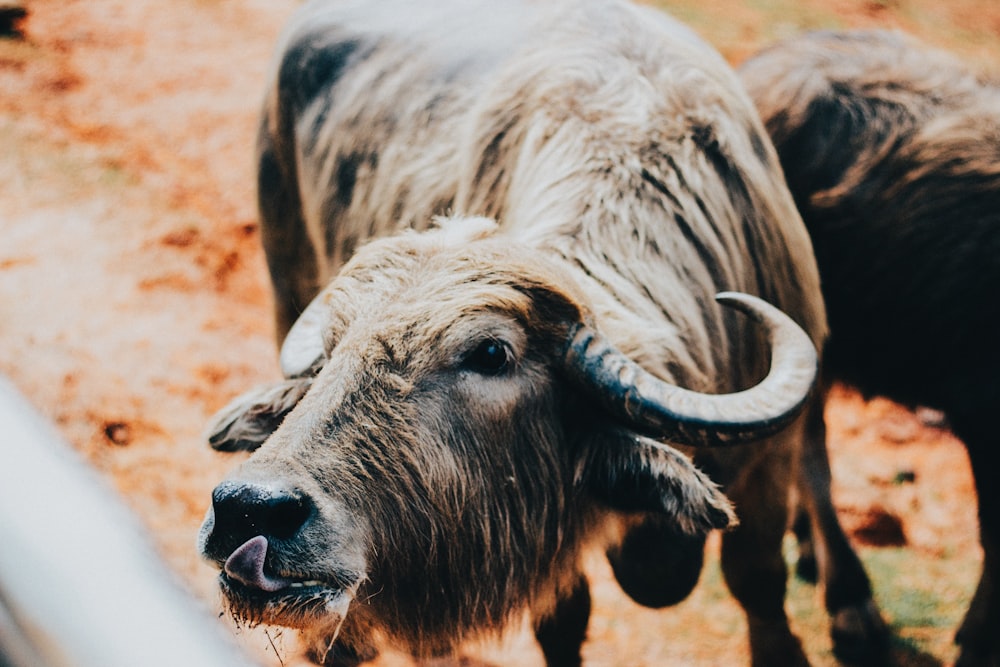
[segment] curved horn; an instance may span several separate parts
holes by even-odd
[[[641,368],[590,327],[581,325],[571,333],[566,358],[568,369],[585,384],[593,388],[596,396],[612,413],[624,419],[636,430],[652,436],[691,446],[711,446],[741,443],[759,439],[778,432],[794,420],[806,402],[816,377],[818,366],[816,349],[807,334],[786,314],[759,298],[737,292],[724,292],[715,297],[720,303],[740,310],[765,327],[772,354],[770,372],[760,383],[744,391],[718,395],[699,393],[664,382]]]
[[[322,328],[326,323],[329,306],[326,302],[326,290],[323,290],[313,299],[295,321],[282,343],[279,358],[281,371],[286,378],[293,378],[314,374],[317,363],[326,357],[323,343]]]

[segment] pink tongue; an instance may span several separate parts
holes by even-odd
[[[260,535],[249,540],[235,550],[224,563],[224,571],[230,577],[249,587],[268,592],[277,592],[287,587],[293,580],[281,577],[275,577],[264,572],[264,564],[268,546],[267,537]]]

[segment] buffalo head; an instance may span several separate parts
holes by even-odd
[[[442,652],[475,631],[498,628],[523,608],[542,614],[570,582],[585,544],[607,545],[628,526],[651,514],[670,519],[683,533],[702,534],[735,522],[729,503],[713,483],[669,444],[708,446],[760,438],[792,421],[809,391],[815,371],[815,351],[808,337],[783,314],[753,296],[729,295],[723,300],[761,321],[772,345],[772,369],[760,384],[736,395],[703,395],[671,385],[641,369],[603,337],[572,274],[536,252],[493,234],[489,222],[468,218],[431,232],[406,234],[365,245],[302,315],[282,345],[283,382],[237,399],[220,413],[209,435],[217,450],[250,449],[254,453],[216,489],[199,538],[202,554],[221,568],[220,581],[233,613],[246,619],[334,634],[343,625],[341,640],[350,645],[376,629],[422,653]]]

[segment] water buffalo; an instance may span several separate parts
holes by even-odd
[[[961,666],[1000,665],[1000,490],[995,486],[1000,468],[990,451],[996,438],[991,416],[1000,404],[1000,302],[995,295],[1000,283],[1000,87],[950,55],[928,47],[900,33],[884,31],[813,32],[767,49],[743,65],[740,71],[776,145],[793,194],[814,242],[832,331],[823,354],[825,383],[840,379],[871,395],[883,395],[913,406],[930,406],[944,412],[956,436],[966,444],[978,493],[980,530],[984,559],[981,581],[957,636]],[[818,468],[805,485],[829,487],[829,471]],[[821,430],[813,447],[826,448]]]
[[[807,660],[783,610],[787,570],[781,552],[806,406],[819,406],[810,390],[827,325],[811,245],[760,121],[734,73],[714,50],[662,13],[616,0],[540,2],[478,0],[307,3],[283,33],[268,87],[259,137],[259,199],[263,239],[274,290],[284,380],[234,400],[212,424],[210,440],[217,449],[254,451],[217,489],[199,539],[202,553],[221,568],[220,583],[237,617],[303,628],[317,659],[339,665],[366,660],[383,639],[416,655],[441,655],[528,612],[549,665],[578,665],[591,605],[581,555],[594,548],[605,552],[623,589],[642,605],[665,606],[683,599],[699,579],[706,532],[723,527],[722,564],[727,583],[747,613],[754,665],[803,665]],[[747,319],[715,303],[720,290],[723,302],[751,315]]]

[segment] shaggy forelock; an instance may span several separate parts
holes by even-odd
[[[331,305],[332,329],[344,329],[363,317],[383,318],[386,311],[392,310],[417,338],[437,339],[464,316],[487,312],[502,313],[534,331],[548,330],[565,323],[558,320],[581,319],[587,310],[578,294],[573,293],[574,281],[558,272],[534,252],[501,236],[477,234],[473,236],[455,235],[449,226],[438,232],[406,235],[372,243],[358,251],[335,282],[328,301]],[[461,225],[464,221],[451,221],[450,225]]]

